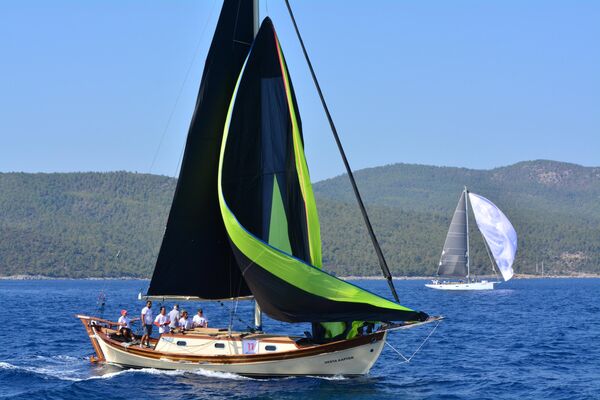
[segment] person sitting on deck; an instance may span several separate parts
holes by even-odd
[[[178,320],[178,325],[182,332],[193,329],[193,324],[192,320],[188,318],[188,312],[184,310],[182,312],[182,317]]]
[[[196,328],[207,328],[208,324],[206,319],[203,315],[203,311],[200,307],[200,309],[198,309],[197,313],[198,314],[193,317],[193,327]]]
[[[170,322],[169,326],[171,331],[175,331],[178,326],[178,322],[180,318],[179,305],[175,303],[172,310],[168,313],[168,317]]]
[[[142,309],[141,314],[141,319],[143,327],[143,334],[141,340],[140,347],[143,347],[146,340],[146,346],[150,347],[150,335],[152,334],[153,322],[154,321],[153,314],[151,309],[152,305],[152,301],[147,301],[146,306]]]
[[[128,341],[133,341],[133,337],[130,323],[138,319],[131,319],[126,315],[128,314],[126,310],[122,310],[121,315],[118,320],[118,326],[119,324],[118,332]]]
[[[159,329],[159,334],[171,333],[170,332],[170,328],[169,326],[170,322],[167,315],[166,314],[166,309],[163,305],[160,309],[160,314],[155,318],[154,323]]]

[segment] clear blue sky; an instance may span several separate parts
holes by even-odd
[[[342,1],[292,0],[300,28],[354,169],[400,162],[480,168],[491,168],[524,160],[544,158],[597,166],[600,161],[600,1]],[[0,13],[0,171],[52,172],[125,170],[176,175],[204,61],[221,4],[220,0],[173,1],[41,0],[1,0]],[[300,106],[312,179],[317,180],[342,173],[343,167],[329,131],[282,0],[264,0],[260,11],[273,19],[289,64]]]

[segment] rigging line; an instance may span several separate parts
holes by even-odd
[[[417,353],[421,350],[424,345],[434,333],[441,322],[441,320],[436,323],[436,324],[430,332],[421,343],[411,356],[407,358],[398,350],[394,347],[386,340],[385,343],[388,346],[399,355],[404,359],[404,362],[409,363]]]
[[[180,171],[180,169],[182,162],[185,150],[185,145],[182,147],[176,168],[174,171],[173,176],[174,178],[178,178],[178,171]],[[165,225],[165,229],[166,231],[166,227]]]
[[[388,343],[390,342],[385,341],[384,343],[388,346],[401,357],[403,358],[406,363],[410,362],[411,361],[407,358],[399,351],[390,344]]]
[[[499,279],[499,276],[496,270],[494,259],[492,257],[489,247],[485,238],[485,236],[483,239],[487,254],[490,260],[494,274],[497,279]]]
[[[363,218],[373,245],[375,249],[382,272],[387,281],[389,287],[396,302],[399,302],[399,298],[393,283],[391,274],[381,248],[375,234],[360,194],[353,174],[331,115],[328,108],[308,54],[302,38],[289,2],[289,0],[285,0],[286,5],[305,58],[307,63],[314,83],[317,90],[335,140],[340,153],[348,175]]]
[[[239,317],[236,312],[236,314],[234,316],[237,321],[246,326],[246,329],[251,330],[253,329],[251,325],[246,321]],[[230,314],[231,316],[232,314],[232,308],[228,306],[226,306],[223,302],[219,302],[221,306],[222,307],[226,308]]]
[[[200,47],[210,19],[215,9],[216,1],[214,1],[211,9],[205,22],[194,52],[193,56],[188,67],[183,81],[180,87],[175,101],[168,118],[165,126],[163,130],[157,147],[150,166],[148,173],[151,173],[154,166],[167,131],[170,126],[173,117],[178,105],[180,99],[187,82],[190,75],[191,70],[198,55]],[[184,147],[185,149],[185,142]]]

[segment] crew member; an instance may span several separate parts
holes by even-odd
[[[131,329],[131,322],[138,320],[136,319],[131,319],[127,316],[128,314],[126,310],[122,310],[121,315],[118,320],[118,326],[119,324],[118,332],[128,341],[133,341],[133,337]]]
[[[146,306],[142,309],[141,314],[141,319],[143,327],[143,334],[141,340],[140,347],[144,347],[144,342],[146,342],[146,346],[150,347],[150,343],[149,339],[152,332],[154,317],[153,319],[152,305],[152,301],[147,301]]]
[[[193,329],[193,324],[192,320],[188,318],[188,312],[184,310],[182,312],[182,316],[179,320],[178,324],[181,331],[184,331]]]
[[[158,328],[161,335],[166,333],[170,333],[170,326],[169,328],[170,323],[169,319],[166,313],[166,307],[162,306],[160,309],[160,314],[155,318],[154,323]]]
[[[206,319],[203,314],[203,310],[201,308],[199,309],[198,309],[197,313],[198,314],[193,317],[193,327],[195,328],[199,327],[200,328],[207,328],[208,324]]]
[[[179,319],[180,319],[179,305],[175,304],[173,308],[169,313],[168,316],[170,323],[169,328],[170,326],[171,331],[173,331],[177,328]]]

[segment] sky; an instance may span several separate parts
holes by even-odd
[[[353,170],[399,162],[488,169],[525,160],[549,159],[599,167],[600,163],[600,1],[509,1],[291,0],[296,18]],[[205,58],[220,9],[221,0],[134,0],[0,0],[0,171],[51,172],[123,170],[177,176]],[[261,1],[261,17],[268,15],[273,20],[287,60],[298,99],[311,177],[315,181],[341,174],[344,169],[282,0]]]

